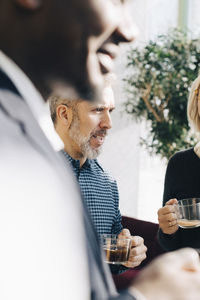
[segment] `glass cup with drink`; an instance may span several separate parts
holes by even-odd
[[[118,236],[114,234],[105,234],[101,235],[101,242],[104,252],[105,252],[106,262],[110,264],[123,264],[127,262],[129,257],[129,254],[131,246],[131,237],[127,236]]]
[[[200,198],[187,198],[185,199],[178,200],[178,204],[174,204],[175,208],[175,212],[177,217],[177,222],[180,228],[192,228],[199,227],[200,225]]]

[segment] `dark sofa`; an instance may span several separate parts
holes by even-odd
[[[149,263],[152,259],[163,253],[164,253],[164,251],[160,246],[157,239],[158,224],[156,223],[141,220],[134,218],[123,216],[122,219],[122,224],[124,228],[128,228],[130,231],[132,236],[133,235],[138,235],[144,238],[144,242],[148,249],[147,252],[147,257],[142,263],[140,266],[134,269],[130,269],[123,273],[118,275],[113,275],[113,278],[116,286],[118,290],[122,290],[128,287],[143,267]]]

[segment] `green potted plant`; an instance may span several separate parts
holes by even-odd
[[[184,33],[175,29],[170,31],[167,35],[159,35],[155,41],[150,41],[143,49],[133,48],[127,53],[129,74],[125,79],[125,89],[127,94],[127,98],[124,106],[126,113],[133,116],[138,120],[146,119],[150,129],[148,137],[141,140],[141,144],[147,147],[148,152],[158,154],[163,158],[168,158],[177,151],[194,145],[195,141],[195,137],[190,133],[187,118],[187,101],[190,86],[194,79],[198,76],[200,64],[200,40],[190,38]]]

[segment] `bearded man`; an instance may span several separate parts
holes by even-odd
[[[83,198],[89,210],[93,222],[99,237],[103,234],[131,234],[127,228],[122,230],[121,217],[119,209],[119,199],[117,183],[104,169],[99,163],[96,158],[100,154],[106,136],[108,131],[112,126],[111,114],[115,107],[114,101],[114,97],[111,85],[106,84],[102,93],[102,100],[97,103],[83,100],[71,101],[67,99],[63,99],[56,97],[50,99],[50,106],[51,116],[56,130],[64,144],[64,149],[62,152],[71,165],[75,175],[79,183]],[[128,261],[124,266],[131,267],[137,267],[146,257],[146,253],[147,249],[145,245],[142,237],[135,236],[131,238],[132,246]],[[111,269],[114,273],[125,269],[123,267]]]

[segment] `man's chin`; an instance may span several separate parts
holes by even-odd
[[[97,148],[91,148],[91,149],[87,151],[87,155],[86,155],[88,159],[95,159],[100,155],[102,148],[103,147],[99,147]]]

